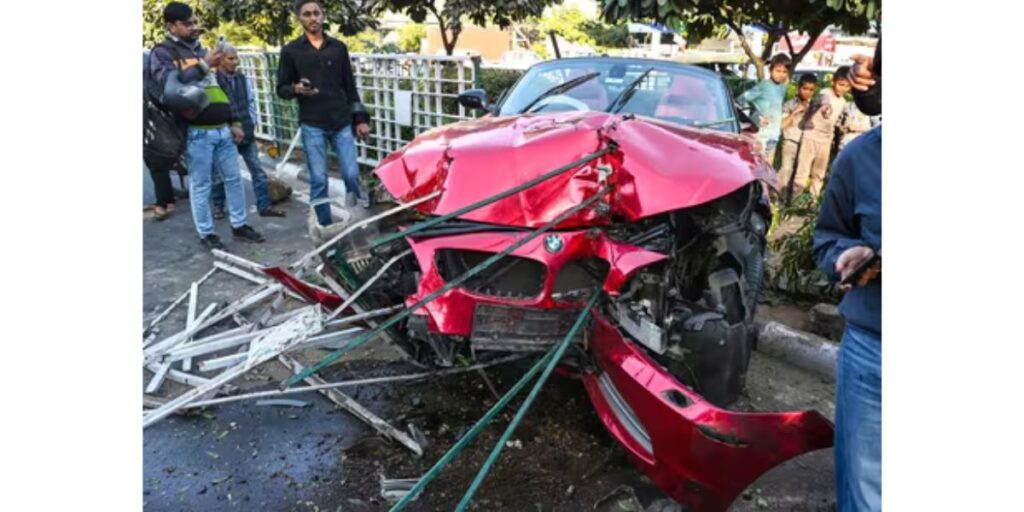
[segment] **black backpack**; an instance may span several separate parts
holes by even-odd
[[[152,51],[144,55],[143,106],[143,155],[145,164],[153,171],[168,171],[179,165],[182,156],[186,150],[187,132],[186,124],[172,113],[166,110],[160,103],[161,89],[160,84],[151,76],[149,61]]]

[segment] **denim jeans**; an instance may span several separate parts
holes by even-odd
[[[310,175],[310,201],[328,198],[327,159],[328,143],[332,144],[338,157],[343,180],[347,193],[355,193],[357,197],[362,197],[358,180],[359,170],[357,159],[355,141],[351,125],[332,132],[307,124],[302,124],[301,129],[303,149]],[[317,221],[322,225],[328,225],[332,222],[329,204],[316,206]]]
[[[881,339],[871,332],[848,325],[841,343],[837,366],[835,442],[835,471],[837,495],[837,507],[840,512],[855,511],[861,512],[881,510]]]
[[[232,227],[240,227],[246,224],[246,209],[245,196],[240,177],[237,159],[237,151],[228,127],[212,129],[189,127],[186,155],[190,178],[189,182],[191,207],[194,223],[201,238],[214,233],[214,225],[210,208],[210,200],[214,168],[216,168],[223,180],[229,211],[229,216]]]
[[[257,144],[252,143],[235,146],[242,157],[251,176],[254,193],[256,199],[257,211],[262,212],[271,206],[266,175],[259,160]],[[215,208],[223,209],[225,202],[225,193],[222,181],[215,178],[211,196],[212,201]]]

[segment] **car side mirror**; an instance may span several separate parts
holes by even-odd
[[[491,110],[491,106],[489,103],[486,91],[482,89],[469,89],[458,95],[457,100],[460,105],[468,109],[475,110],[480,110],[490,114]]]

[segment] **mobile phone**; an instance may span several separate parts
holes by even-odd
[[[219,50],[223,48],[226,44],[226,38],[224,35],[220,35],[217,40],[217,42],[215,48]]]
[[[871,257],[866,260],[860,265],[853,270],[854,271],[841,281],[841,284],[846,285],[853,284],[870,268],[878,262],[881,258],[879,254],[876,251]]]

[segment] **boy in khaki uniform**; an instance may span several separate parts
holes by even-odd
[[[809,189],[814,196],[819,196],[823,186],[838,120],[847,105],[843,97],[850,89],[850,83],[847,77],[849,68],[843,65],[834,74],[832,87],[823,91],[811,103],[800,124],[802,132],[801,142],[797,158],[797,165],[794,186],[794,195],[799,195],[804,189],[804,184],[810,180]]]
[[[802,131],[799,126],[799,122],[808,108],[817,88],[817,79],[813,74],[807,73],[799,77],[797,96],[783,104],[781,126],[782,130],[781,153],[781,161],[778,176],[783,198],[787,204],[791,196],[790,184],[793,180],[793,174],[802,135]],[[798,193],[802,190],[807,177],[798,184],[792,184]]]

